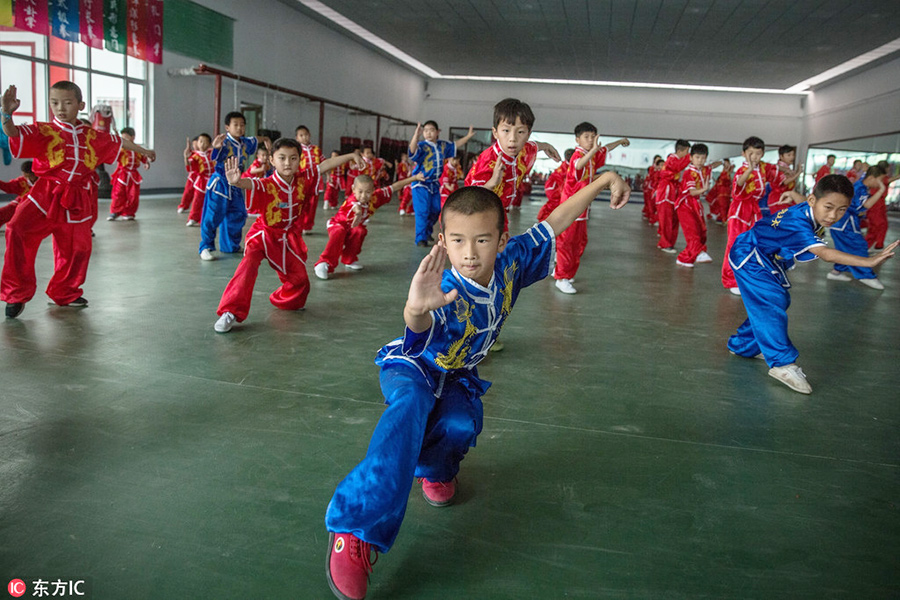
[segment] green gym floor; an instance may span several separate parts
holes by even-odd
[[[442,510],[429,507],[413,484],[406,519],[394,549],[378,558],[368,599],[745,598],[900,598],[900,352],[900,259],[881,267],[885,291],[824,279],[829,266],[819,261],[794,270],[790,330],[814,392],[804,397],[767,376],[764,362],[730,356],[724,342],[745,317],[741,300],[723,291],[718,280],[725,230],[711,224],[709,246],[716,263],[685,270],[655,248],[656,235],[642,220],[637,200],[618,213],[597,202],[589,227],[590,242],[575,283],[577,295],[563,296],[548,279],[524,291],[501,336],[506,349],[483,362],[481,375],[495,384],[485,397],[485,429],[461,467],[459,504]],[[316,280],[311,269],[326,240],[322,209],[309,244],[312,288],[305,312],[278,312],[266,299],[278,282],[273,270],[263,263],[249,318],[226,335],[213,332],[217,302],[239,260],[238,254],[203,263],[197,256],[199,229],[185,227],[174,196],[144,197],[136,222],[98,222],[84,310],[49,306],[43,291],[52,270],[49,240],[38,256],[38,294],[19,317],[0,324],[0,578],[32,581],[85,580],[95,599],[331,599],[325,575],[324,511],[336,484],[362,457],[383,406],[373,359],[378,347],[402,333],[402,309],[410,277],[425,251],[412,244],[414,219],[396,214],[396,199],[373,217],[358,273],[340,269],[331,281]],[[539,205],[529,202],[510,219],[514,234],[532,224]]]

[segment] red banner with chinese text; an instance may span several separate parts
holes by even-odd
[[[162,64],[163,34],[163,0],[148,0],[147,9],[147,49],[146,60],[153,63],[158,64]]]
[[[18,0],[15,4],[15,27],[18,29],[47,36],[50,34],[50,27],[48,5],[47,0]]]
[[[128,55],[141,60],[146,60],[147,48],[147,40],[146,36],[147,30],[147,0],[127,0],[126,19],[127,42],[126,51]]]
[[[104,35],[103,24],[104,20],[103,11],[103,0],[80,0],[80,22],[81,42],[91,47],[103,49]]]

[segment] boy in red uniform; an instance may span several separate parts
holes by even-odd
[[[826,158],[826,163],[816,172],[815,177],[815,181],[816,183],[820,180],[825,176],[834,173],[833,167],[836,160],[836,155],[828,155]]]
[[[560,162],[560,156],[552,145],[542,142],[531,142],[529,139],[535,119],[531,107],[517,99],[506,98],[495,105],[492,132],[495,142],[492,146],[481,153],[473,164],[465,179],[465,186],[475,185],[492,189],[500,198],[505,210],[509,210],[522,180],[532,169],[538,152],[542,151],[555,161]],[[503,231],[508,231],[508,220]]]
[[[713,219],[716,224],[722,225],[726,222],[727,214],[731,200],[731,194],[733,165],[728,158],[723,159],[723,168],[707,197],[709,205],[709,218]]]
[[[308,233],[313,229],[317,205],[319,185],[324,172],[319,169],[322,159],[322,152],[318,146],[311,144],[311,135],[309,129],[304,125],[300,125],[295,130],[295,138],[301,145],[302,149],[300,167],[301,174],[307,187],[303,194],[310,200],[300,217],[303,232]]]
[[[657,222],[654,195],[657,167],[658,163],[663,162],[661,156],[656,155],[647,170],[647,174],[644,178],[641,185],[644,201],[644,205],[642,211],[642,216],[651,226]]]
[[[565,177],[560,201],[564,202],[579,190],[585,187],[598,177],[598,172],[606,163],[608,152],[619,146],[627,146],[631,143],[626,137],[606,145],[601,145],[597,128],[589,122],[582,122],[576,126],[574,131],[576,144]],[[557,263],[553,275],[557,289],[563,293],[573,294],[577,291],[572,284],[588,241],[587,226],[590,210],[589,206],[583,213],[576,218],[574,223],[557,235],[556,244]]]
[[[852,168],[846,173],[846,177],[853,183],[854,183],[862,176],[865,171],[862,166],[864,161],[858,159],[854,160]]]
[[[547,200],[541,208],[537,216],[537,221],[540,222],[546,219],[549,215],[560,203],[566,175],[574,149],[567,149],[565,152],[565,159],[545,180],[544,187]]]
[[[705,164],[708,157],[708,147],[704,144],[698,143],[693,145],[690,151],[691,163],[682,174],[678,197],[675,204],[675,211],[686,241],[686,246],[676,259],[676,266],[693,268],[695,263],[710,263],[712,259],[707,252],[707,231],[700,196],[711,189],[711,171],[722,163],[718,161],[710,165]]]
[[[264,178],[269,176],[275,171],[271,164],[269,150],[264,146],[258,148],[254,160],[245,171],[241,174],[242,178]]]
[[[405,186],[400,190],[398,214],[403,215],[414,215],[412,199],[412,190],[411,186]],[[408,153],[402,152],[400,161],[397,163],[396,172],[396,178],[398,181],[406,178],[411,175],[414,165],[409,159]]]
[[[191,153],[187,147],[184,152],[185,166],[193,179],[192,196],[185,208],[190,210],[186,227],[199,227],[201,219],[206,188],[209,178],[215,167],[215,163],[211,157],[212,137],[206,133],[201,133],[195,138],[194,149]]]
[[[723,262],[721,279],[724,287],[736,295],[741,295],[728,258],[731,247],[738,235],[750,229],[762,216],[759,202],[765,194],[766,184],[766,174],[772,174],[771,166],[761,162],[765,149],[765,143],[759,137],[751,136],[745,140],[742,146],[742,152],[745,162],[735,173],[732,188],[732,200],[727,219],[727,243]]]
[[[785,196],[784,192],[794,190],[797,180],[803,171],[803,164],[793,171],[793,165],[796,158],[796,146],[784,145],[778,149],[779,157],[777,164],[767,172],[767,179],[770,186],[770,191],[767,201],[770,214],[774,214],[784,208],[788,207],[794,203],[790,195]]]
[[[192,139],[187,138],[186,148],[183,153],[185,161],[185,169],[188,174],[181,201],[177,208],[177,213],[181,214],[189,210],[194,196],[194,185],[196,176],[191,171],[187,163],[188,158],[193,152],[197,150],[197,136]]]
[[[663,167],[658,170],[655,198],[657,217],[659,225],[658,230],[660,238],[658,242],[658,247],[662,252],[675,253],[674,245],[678,235],[678,223],[675,211],[675,202],[681,173],[690,163],[690,157],[689,152],[691,145],[687,140],[680,139],[675,142],[675,152],[668,156]]]
[[[366,224],[371,215],[380,207],[389,202],[394,192],[414,181],[422,181],[425,177],[419,173],[417,176],[404,179],[376,190],[373,179],[367,175],[359,175],[352,186],[353,192],[327,224],[329,240],[314,267],[315,275],[321,279],[328,279],[330,273],[334,272],[339,260],[350,270],[359,270],[363,268],[357,261],[364,240],[368,232]]]
[[[85,107],[80,88],[72,82],[60,81],[50,86],[49,101],[54,120],[48,123],[37,122],[17,127],[12,120],[12,114],[20,106],[15,86],[10,86],[3,94],[0,103],[0,121],[14,157],[33,158],[33,169],[38,178],[25,201],[18,209],[6,228],[7,247],[0,283],[0,300],[6,301],[6,318],[17,318],[36,291],[35,260],[41,241],[50,234],[54,239],[54,274],[47,287],[47,295],[59,306],[87,307],[88,302],[81,294],[92,249],[91,224],[96,214],[92,193],[95,170],[100,163],[113,164],[122,148],[143,154],[155,161],[155,153],[122,139],[115,134],[98,131],[80,122],[77,114]]]
[[[116,168],[111,178],[112,185],[110,213],[107,221],[115,221],[120,217],[124,220],[134,220],[139,204],[140,185],[143,180],[139,171],[140,165],[149,170],[149,161],[147,157],[134,151],[122,149],[119,154]],[[133,143],[135,134],[134,128],[126,127],[119,132],[122,139]]]
[[[26,199],[32,187],[37,180],[37,176],[33,173],[33,161],[28,161],[22,162],[21,169],[22,175],[7,182],[0,181],[0,191],[12,194],[16,194],[16,197],[0,209],[0,226],[4,225],[12,219],[20,202]]]
[[[888,228],[888,221],[886,204],[885,199],[887,195],[887,190],[867,212],[868,229],[865,237],[867,244],[870,249],[879,250],[883,249]],[[877,166],[881,168],[885,173],[881,178],[881,182],[884,184],[885,190],[889,189],[892,183],[900,179],[900,175],[891,176],[887,174],[890,170],[890,164],[886,161],[880,161]],[[870,195],[874,195],[877,189],[869,188]]]
[[[379,171],[387,167],[391,167],[393,164],[380,158],[375,157],[373,149],[367,146],[362,149],[361,156],[362,162],[349,167],[347,178],[345,184],[345,194],[348,198],[353,192],[352,187],[356,177],[362,174],[370,176],[374,181],[377,180]]]
[[[346,174],[346,165],[341,165],[330,172],[328,177],[326,186],[324,191],[323,204],[323,209],[332,209],[337,208],[338,204],[340,191],[343,187],[343,181]],[[335,158],[339,156],[338,151],[331,151],[331,158]]]
[[[450,194],[459,188],[459,181],[465,177],[457,155],[448,159],[444,167],[440,180],[441,187],[440,191],[442,208]]]

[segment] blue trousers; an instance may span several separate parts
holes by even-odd
[[[780,279],[767,268],[751,258],[741,269],[734,269],[734,274],[747,312],[748,318],[729,339],[727,345],[728,349],[740,356],[751,357],[761,353],[770,367],[784,366],[795,362],[799,354],[788,337],[786,312],[791,302],[789,291],[782,286]]]
[[[434,481],[448,481],[454,478],[469,447],[474,446],[483,424],[483,408],[480,398],[458,381],[446,377],[439,398],[420,372],[412,365],[390,364],[381,370],[381,387],[388,406],[376,426],[365,457],[339,484],[326,512],[326,527],[330,532],[349,533],[375,546],[380,552],[387,552],[394,542],[405,514],[413,477],[424,477]]]
[[[201,220],[201,240],[198,251],[205,249],[215,250],[215,241],[217,228],[224,224],[219,232],[219,243],[221,251],[227,253],[239,252],[243,229],[247,216],[244,190],[237,187],[230,186],[224,176],[214,173],[209,179],[205,193],[203,210]]]
[[[863,257],[868,257],[868,245],[865,239],[862,235],[848,229],[844,231],[829,230],[837,250],[847,253]],[[855,279],[872,279],[877,277],[874,271],[868,267],[857,267],[844,265],[835,263],[834,270],[841,272],[845,272],[849,271]]]
[[[426,187],[422,186],[418,186],[411,189],[413,206],[415,214],[416,230],[415,242],[428,241],[431,236],[435,224],[438,220],[441,210],[441,203],[440,192],[437,186],[433,192]]]

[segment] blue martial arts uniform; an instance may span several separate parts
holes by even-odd
[[[242,172],[249,156],[256,153],[259,141],[254,137],[243,137],[236,139],[228,133],[221,148],[213,149],[211,158],[216,164],[214,172],[210,175],[205,192],[204,203],[200,226],[201,230],[201,241],[197,252],[201,252],[205,249],[215,250],[215,240],[217,228],[225,221],[219,236],[220,248],[222,252],[231,253],[239,251],[243,228],[247,217],[244,190],[230,185],[225,175],[225,160],[233,156],[239,159],[238,169]]]
[[[414,166],[411,174],[412,178],[421,173],[425,176],[425,180],[411,183],[411,191],[416,224],[416,243],[429,241],[433,228],[439,217],[441,208],[440,187],[440,179],[446,159],[456,156],[456,143],[440,140],[433,143],[423,140],[418,142],[415,152],[409,157]]]
[[[836,249],[843,252],[863,257],[868,257],[868,245],[860,230],[860,216],[867,210],[862,206],[869,198],[868,188],[861,179],[854,184],[854,196],[847,210],[839,221],[829,229]],[[873,269],[866,267],[859,267],[835,264],[833,269],[840,272],[850,272],[855,279],[873,279],[877,277]]]
[[[462,459],[482,429],[483,411],[481,398],[491,384],[479,378],[476,368],[494,342],[521,289],[550,275],[556,255],[553,231],[545,221],[520,235],[512,238],[497,259],[490,285],[484,287],[462,276],[454,269],[444,271],[441,288],[446,292],[457,288],[459,297],[448,305],[432,312],[432,327],[420,334],[407,329],[404,336],[384,346],[378,353],[375,363],[381,367],[381,386],[388,406],[377,424],[365,457],[338,486],[325,514],[328,531],[352,534],[385,553],[390,549],[402,523],[413,477],[424,477],[434,481],[450,481],[456,476]]]
[[[737,237],[728,256],[747,312],[748,318],[728,340],[728,348],[736,354],[751,358],[761,352],[770,367],[784,366],[795,362],[799,353],[788,338],[786,309],[790,306],[789,282],[786,274],[794,265],[795,261],[806,262],[817,258],[809,249],[826,244],[821,237],[825,230],[814,221],[811,205],[805,202],[787,208],[759,221],[750,229]]]

